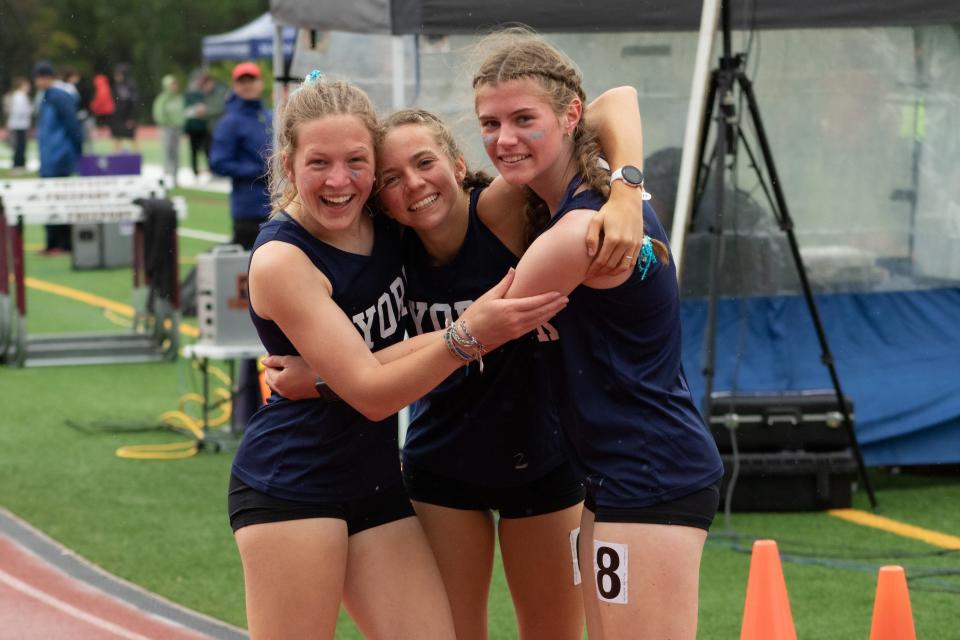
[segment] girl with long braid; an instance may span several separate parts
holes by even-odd
[[[528,33],[495,34],[485,45],[494,47],[474,75],[475,105],[487,153],[505,182],[529,188],[528,214],[543,228],[521,259],[508,295],[531,295],[548,289],[569,293],[570,303],[553,321],[558,339],[538,344],[549,362],[550,380],[568,453],[587,487],[579,538],[580,568],[584,578],[583,595],[589,638],[666,638],[691,640],[696,637],[699,569],[703,545],[718,504],[718,485],[723,470],[717,448],[691,397],[681,363],[678,286],[664,231],[650,205],[644,207],[644,241],[634,269],[614,275],[590,275],[590,261],[577,251],[587,227],[613,190],[643,190],[641,169],[612,162],[612,175],[600,168],[594,132],[582,120],[585,97],[579,72],[570,60],[551,45]]]

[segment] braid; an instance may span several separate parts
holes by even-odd
[[[576,98],[585,105],[587,101],[580,72],[573,61],[560,51],[527,29],[510,28],[493,34],[480,43],[481,48],[493,47],[494,51],[483,60],[473,78],[472,84],[475,90],[482,86],[522,79],[531,79],[541,87],[555,114],[562,115]],[[596,132],[585,125],[582,116],[572,132],[573,154],[577,172],[587,186],[608,198],[610,193],[609,174],[600,164],[601,150]],[[528,201],[524,211],[528,245],[549,222],[550,214],[545,203],[527,187]],[[653,239],[654,249],[660,259],[666,264],[669,254],[665,244]]]
[[[487,186],[492,182],[492,178],[484,172],[479,170],[468,170],[462,183],[462,187],[464,190],[468,190],[476,188],[482,188]]]

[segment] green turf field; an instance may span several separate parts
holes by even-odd
[[[231,458],[229,449],[171,461],[140,461],[117,458],[115,449],[125,445],[183,440],[181,435],[155,428],[162,413],[180,408],[181,398],[200,389],[200,377],[187,360],[172,363],[0,370],[0,504],[104,569],[182,604],[234,624],[244,626],[242,575],[225,512],[225,494]],[[868,638],[877,568],[890,562],[906,566],[919,639],[960,638],[956,617],[960,607],[959,552],[850,523],[822,513],[734,514],[728,523],[719,515],[703,559],[699,638],[738,638],[753,538],[773,538],[779,542],[798,638],[818,640]],[[874,470],[881,516],[960,537],[960,480],[957,476]],[[69,259],[35,256],[41,244],[42,228],[28,229],[27,273],[31,277],[88,292],[125,304],[132,302],[129,269],[71,271]],[[125,319],[86,304],[30,288],[27,298],[30,333],[113,329]],[[181,190],[189,201],[189,218],[181,226],[221,233],[229,232],[226,196]],[[503,570],[497,567],[491,599],[491,639],[517,637]],[[185,239],[180,244],[182,273],[210,243]],[[338,638],[360,637],[345,617]],[[862,491],[855,496],[855,507],[868,508]],[[196,416],[196,403],[182,406]]]

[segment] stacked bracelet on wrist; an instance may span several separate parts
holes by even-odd
[[[461,319],[455,323],[448,325],[443,334],[444,343],[450,353],[456,358],[462,362],[468,363],[474,361],[479,362],[481,374],[483,370],[483,362],[482,357],[486,350],[483,344],[468,331],[465,321]]]

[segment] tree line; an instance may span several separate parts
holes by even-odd
[[[226,32],[244,25],[269,9],[268,0],[0,0],[0,93],[5,93],[18,75],[29,78],[34,64],[40,60],[50,60],[59,71],[68,67],[76,68],[88,84],[93,75],[101,73],[110,77],[116,64],[129,64],[142,101],[141,117],[148,118],[152,100],[159,91],[162,77],[170,72],[185,82],[191,71],[202,65],[201,43],[204,36]],[[212,68],[214,74],[228,81],[231,61]]]

